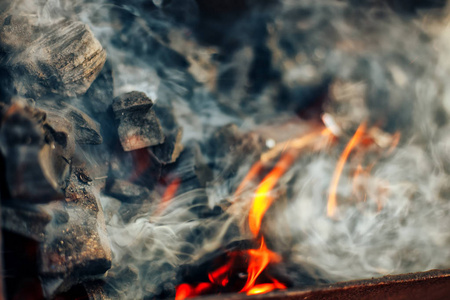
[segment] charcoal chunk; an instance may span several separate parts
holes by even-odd
[[[131,265],[127,266],[118,266],[112,269],[108,273],[107,280],[109,288],[106,290],[109,292],[112,290],[117,290],[119,295],[121,296],[117,298],[126,298],[127,293],[129,293],[139,278],[139,270],[134,266]]]
[[[43,210],[35,206],[27,205],[18,206],[18,205],[11,206],[7,205],[2,205],[2,228],[10,231],[19,234],[37,241],[41,241],[44,239],[45,227],[52,219],[50,215]]]
[[[74,138],[77,143],[84,144],[100,144],[103,140],[100,131],[100,125],[89,117],[86,113],[69,104],[62,101],[56,101],[44,100],[37,103],[38,107],[45,111],[49,112],[49,124],[62,132],[69,133],[71,129],[67,122],[61,121],[61,117],[63,117],[73,125]],[[59,118],[54,115],[62,116]]]
[[[163,105],[154,105],[153,108],[162,126],[165,137],[164,143],[160,145],[154,146],[149,149],[158,159],[158,160],[164,164],[173,163],[177,159],[184,147],[181,143],[183,133],[183,129],[178,124],[172,107]]]
[[[167,134],[166,134],[164,143],[160,145],[154,146],[150,148],[153,154],[157,157],[159,161],[166,164],[175,162],[177,158],[178,158],[184,147],[181,143],[182,135],[183,131],[181,127],[180,127]]]
[[[218,129],[213,135],[209,142],[210,156],[214,156],[222,158],[228,155],[247,156],[261,152],[264,146],[264,142],[260,136],[254,133],[242,133],[236,124],[229,124]]]
[[[100,281],[94,281],[96,282],[91,282],[83,283],[83,286],[87,294],[87,299],[90,300],[107,300],[120,299],[115,291],[109,291],[108,289],[108,292],[105,290],[104,283]]]
[[[103,68],[98,76],[87,91],[84,98],[86,103],[90,107],[93,112],[98,113],[105,113],[112,103],[114,98],[113,94],[114,90],[114,80],[112,67],[108,60],[107,60]]]
[[[106,60],[106,53],[87,25],[80,22],[68,20],[62,20],[52,23],[37,24],[35,16],[13,16],[7,17],[10,21],[3,24],[1,33],[7,37],[5,44],[1,43],[0,48],[4,48],[11,52],[3,61],[4,65],[10,69],[14,80],[14,85],[20,95],[31,97],[39,97],[49,94],[56,94],[69,97],[84,94],[100,72]]]
[[[79,174],[82,173],[89,177],[85,169],[79,166],[74,168],[65,192],[66,202],[56,202],[49,204],[48,209],[55,213],[53,220],[47,227],[44,240],[40,246],[40,262],[39,271],[44,283],[45,294],[50,295],[67,290],[87,277],[99,276],[106,272],[111,266],[111,249],[107,238],[105,222],[102,208],[94,193],[91,185],[79,179]],[[61,217],[61,211],[66,213]]]
[[[150,198],[150,191],[145,187],[128,182],[129,181],[115,179],[107,188],[107,193],[113,197],[125,202],[142,202]]]
[[[125,151],[130,151],[160,144],[164,142],[164,135],[159,121],[155,113],[151,108],[153,104],[151,100],[144,93],[138,92],[130,92],[114,99],[112,106],[118,126],[118,132],[121,144]]]
[[[123,113],[128,112],[128,113],[133,112],[137,112],[142,110],[146,112],[153,106],[153,101],[144,94],[146,93],[134,91],[125,94],[121,96],[115,98],[112,107],[117,118]]]
[[[201,152],[199,145],[196,143],[190,143],[186,148],[175,163],[166,166],[163,170],[163,177],[170,181],[172,181],[176,179],[180,181],[180,186],[177,192],[179,194],[198,188],[205,187],[206,183],[212,179],[212,172],[206,163],[206,161]]]
[[[58,161],[57,148],[54,142],[44,128],[45,113],[39,110],[27,106],[20,102],[17,102],[7,108],[2,115],[2,122],[0,130],[0,150],[4,158],[6,173],[6,179],[11,197],[38,202],[46,202],[53,199],[61,198],[62,195],[60,187],[64,178],[61,176],[66,168],[65,163]]]

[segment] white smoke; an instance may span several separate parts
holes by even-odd
[[[280,75],[267,81],[259,94],[249,93],[251,62],[259,57],[250,33],[238,26],[223,29],[225,36],[235,38],[242,47],[231,56],[231,61],[219,62],[208,56],[215,51],[198,43],[186,33],[190,30],[159,13],[164,1],[154,1],[157,9],[151,13],[137,9],[139,1],[120,6],[100,1],[77,2],[69,7],[69,2],[47,1],[41,13],[44,19],[58,12],[74,13],[90,26],[105,48],[115,73],[115,94],[135,90],[143,91],[156,101],[171,102],[185,131],[184,142],[194,139],[204,141],[214,129],[233,121],[251,132],[264,119],[278,114],[283,90],[288,96],[288,110],[306,98],[302,88],[323,83],[329,80],[361,83],[366,87],[364,100],[369,110],[369,126],[377,125],[387,132],[401,131],[400,145],[390,154],[380,159],[371,153],[366,154],[366,166],[374,156],[378,160],[369,175],[358,178],[364,197],[354,196],[352,175],[357,163],[350,158],[338,186],[338,221],[326,217],[327,192],[337,160],[348,138],[342,137],[335,146],[317,153],[305,153],[281,180],[279,192],[287,195],[286,206],[269,212],[264,232],[280,252],[288,252],[285,258],[287,264],[309,265],[323,271],[323,276],[330,280],[356,279],[450,267],[450,180],[450,140],[448,119],[450,112],[450,90],[447,83],[450,73],[450,32],[446,8],[438,13],[427,11],[414,16],[395,13],[380,0],[376,3],[348,1],[283,0],[265,24],[267,33],[263,46],[270,50],[272,70]],[[232,198],[233,189],[249,169],[249,162],[237,170],[234,178],[222,178],[220,171],[206,189],[196,189],[174,198],[161,216],[153,217],[157,204],[126,222],[116,200],[106,197],[102,198],[114,257],[112,275],[130,267],[136,276],[127,284],[111,275],[107,283],[122,299],[134,299],[158,295],[170,295],[180,280],[178,272],[181,265],[194,264],[230,243],[249,237],[235,224],[245,224],[251,196],[229,209],[223,204],[224,214],[203,218],[193,211],[204,204],[197,201],[204,198],[210,208]],[[170,41],[170,36],[183,37],[211,60],[203,70],[212,77],[200,83],[192,73],[193,60],[183,58],[182,47]],[[229,74],[233,68],[238,70],[239,82],[227,91],[220,90],[212,81]],[[257,24],[257,16],[250,14],[241,24]],[[118,14],[134,21],[120,23]],[[196,8],[193,1],[187,1],[194,15]],[[175,35],[165,34],[171,30],[177,31]]]

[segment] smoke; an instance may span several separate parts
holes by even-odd
[[[101,6],[94,16],[105,14],[101,22],[90,16],[86,17],[106,48],[115,70],[116,94],[138,88],[160,101],[172,101],[180,121],[186,129],[185,141],[193,139],[204,141],[214,129],[233,121],[248,131],[280,113],[293,113],[308,106],[317,95],[308,87],[325,85],[330,81],[354,82],[365,86],[362,97],[369,112],[369,123],[391,133],[401,131],[401,143],[393,153],[378,160],[368,176],[358,178],[365,200],[355,199],[350,176],[356,166],[349,162],[338,188],[339,219],[334,221],[326,216],[327,193],[332,174],[342,147],[336,147],[317,153],[306,153],[280,181],[288,198],[284,209],[276,206],[267,216],[264,230],[277,251],[284,254],[286,263],[321,270],[322,278],[333,281],[354,279],[448,267],[450,252],[448,185],[449,169],[447,124],[450,98],[446,82],[450,68],[446,55],[448,47],[448,30],[442,30],[447,19],[441,16],[433,22],[434,11],[410,15],[395,13],[386,4],[352,3],[341,1],[292,1],[284,0],[275,10],[250,12],[247,17],[219,30],[222,37],[213,48],[197,44],[195,37],[184,35],[196,27],[189,21],[177,21],[164,15],[163,4],[148,15],[134,11],[131,6],[113,7]],[[249,161],[230,178],[220,169],[205,190],[194,190],[176,197],[161,217],[151,218],[152,210],[125,223],[118,211],[109,219],[108,230],[113,247],[115,268],[130,266],[137,268],[138,277],[125,292],[122,281],[112,281],[111,285],[125,299],[141,298],[145,295],[170,295],[180,281],[178,268],[183,265],[197,264],[232,242],[248,238],[244,230],[252,193],[217,216],[200,217],[195,208],[202,205],[195,201],[202,197],[210,209],[231,198],[234,189],[251,165]],[[192,54],[169,40],[175,35],[182,46],[193,42],[200,50],[193,54],[218,52],[224,57],[217,61],[208,53],[203,70],[211,77],[201,82],[190,67],[199,61],[187,60]],[[135,20],[121,28],[114,27],[114,21],[109,19],[113,10]],[[224,52],[232,36],[236,45],[229,55]],[[353,121],[346,130],[349,135],[362,119]],[[262,26],[258,38],[248,36]],[[222,166],[214,157],[210,157],[210,163]],[[302,286],[304,282],[294,282],[294,286]],[[255,76],[264,71],[268,76]],[[170,30],[181,34],[169,35]],[[267,64],[261,65],[261,56]]]
[[[323,278],[332,281],[355,279],[449,267],[450,255],[450,185],[450,138],[449,134],[450,90],[447,83],[450,73],[450,33],[447,9],[420,11],[414,14],[393,11],[384,1],[344,1],[284,0],[269,9],[258,7],[230,20],[209,20],[194,1],[129,1],[125,4],[99,1],[49,1],[40,6],[39,20],[52,19],[56,16],[77,17],[88,24],[105,49],[114,73],[114,96],[134,90],[142,91],[155,101],[173,105],[179,123],[184,129],[183,143],[197,141],[208,165],[213,169],[205,187],[196,187],[172,199],[161,215],[155,215],[161,195],[155,190],[156,202],[129,219],[117,199],[101,196],[113,253],[113,266],[106,279],[110,292],[122,299],[172,296],[176,285],[181,283],[180,266],[201,264],[234,242],[249,238],[245,225],[252,197],[252,189],[231,205],[234,190],[249,169],[254,158],[242,159],[243,153],[228,153],[224,156],[210,154],[230,145],[212,145],[208,141],[216,130],[229,123],[235,123],[244,131],[252,131],[272,122],[279,114],[292,118],[299,112],[308,108],[324,94],[330,101],[329,86],[341,82],[362,88],[357,99],[367,108],[369,126],[377,126],[388,133],[401,132],[400,144],[393,152],[381,157],[369,152],[366,164],[376,161],[369,174],[357,177],[361,195],[355,195],[353,174],[357,163],[349,160],[338,187],[338,220],[326,217],[327,193],[336,162],[348,138],[364,118],[359,110],[349,119],[345,111],[340,111],[347,124],[337,146],[317,152],[305,152],[280,181],[278,193],[287,197],[283,205],[275,205],[268,213],[263,230],[275,249],[282,254],[286,264],[307,265],[321,272]],[[294,286],[302,286],[304,282],[294,282]],[[356,108],[351,102],[346,109]],[[214,33],[208,36],[206,27]]]

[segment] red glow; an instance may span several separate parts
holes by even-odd
[[[156,216],[160,215],[169,204],[176,194],[181,183],[181,181],[179,178],[175,178],[167,187],[162,197],[158,207],[154,213],[152,215]]]
[[[179,285],[176,289],[176,293],[175,300],[183,300],[187,298],[191,298],[201,294],[204,293],[209,290],[212,286],[210,283],[202,282],[204,283],[199,283],[198,285],[194,286],[184,283]]]
[[[260,284],[256,285],[252,288],[245,294],[250,295],[262,294],[267,293],[276,289],[286,289],[286,286],[279,282],[274,279],[272,279],[273,281],[273,283]]]
[[[281,257],[277,254],[271,251],[267,248],[265,243],[264,238],[261,238],[261,245],[259,249],[252,249],[248,250],[249,259],[248,268],[248,278],[246,284],[242,289],[241,292],[247,292],[251,291],[254,287],[257,279],[262,272],[268,265],[270,263],[277,263],[281,261]]]

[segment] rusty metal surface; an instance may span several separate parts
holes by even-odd
[[[210,300],[214,299],[229,300],[239,300],[243,299],[250,300],[256,300],[260,299],[269,300],[323,300],[327,299],[340,300],[380,299],[401,300],[426,300],[450,299],[450,270],[432,270],[425,272],[388,276],[379,278],[338,283],[307,290],[291,290],[279,291],[268,294],[251,296],[247,296],[242,294],[218,295],[195,298],[199,300]]]

